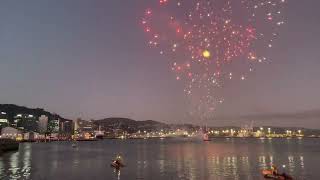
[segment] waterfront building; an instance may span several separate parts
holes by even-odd
[[[85,138],[83,139],[88,139],[91,137],[89,136],[94,136],[94,123],[91,121],[82,120],[79,118],[74,121],[74,134],[76,138],[81,138],[79,139]]]
[[[9,125],[9,122],[8,117],[6,112],[0,112],[0,128],[5,127]]]
[[[52,117],[54,118],[50,120],[48,124],[48,130],[52,133],[59,133],[60,129],[60,118],[58,116],[54,116],[56,117]]]
[[[73,132],[73,121],[71,120],[61,120],[60,122],[59,129],[60,127],[60,132],[64,134],[72,134]]]
[[[73,121],[71,120],[60,119],[59,122],[59,130],[57,133],[57,126],[55,129],[56,133],[55,131],[54,134],[58,134],[58,139],[60,139],[65,140],[70,139],[72,138],[73,130]],[[52,137],[52,132],[51,135]]]
[[[16,139],[22,135],[22,131],[12,127],[5,127],[1,129],[1,138],[3,138]]]
[[[254,137],[258,137],[256,138],[260,137],[264,137],[265,135],[265,133],[261,130],[256,130],[258,131],[254,132]]]
[[[94,125],[92,121],[89,121],[78,119],[76,120],[75,121],[75,131],[80,132],[93,132],[94,130]]]
[[[28,131],[34,131],[34,132],[38,130],[38,118],[31,114],[16,114],[18,115],[14,116],[14,126],[18,128],[18,129],[22,129]]]
[[[39,118],[38,124],[39,132],[41,133],[45,133],[47,131],[48,125],[48,117],[44,115],[41,115]]]
[[[41,137],[39,133],[33,132],[28,132],[23,134],[23,139],[26,141],[34,141],[42,138],[39,137]]]

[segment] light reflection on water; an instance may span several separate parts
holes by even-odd
[[[30,178],[31,170],[31,155],[32,151],[31,144],[27,144],[23,146],[20,146],[20,148],[19,152],[9,153],[11,154],[5,154],[4,156],[0,157],[0,179],[8,179],[12,180],[19,179],[28,179]]]
[[[298,140],[292,139],[230,139],[214,139],[210,142],[205,142],[187,139],[143,140],[107,140],[96,142],[82,142],[78,144],[78,148],[72,148],[71,143],[65,142],[61,142],[30,144],[29,143],[21,144],[18,152],[4,154],[0,159],[0,179],[36,179],[44,180],[51,179],[63,179],[67,180],[80,179],[114,179],[121,180],[131,179],[158,180],[162,179],[203,180],[211,179],[216,180],[232,179],[237,180],[247,179],[252,180],[263,179],[260,174],[260,170],[270,167],[271,164],[277,164],[279,169],[294,176],[298,179],[320,179],[320,172],[316,171],[320,160],[319,153],[320,145],[319,140],[309,139]],[[110,168],[110,161],[118,153],[122,154],[127,166],[119,171]]]

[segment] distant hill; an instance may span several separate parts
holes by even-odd
[[[168,124],[152,120],[137,121],[129,118],[113,117],[97,120],[92,121],[97,127],[101,126],[105,129],[119,129],[124,130],[130,133],[139,131],[151,131],[165,129],[163,130],[174,129],[199,130],[201,126],[190,124]],[[22,106],[11,104],[0,104],[0,112],[6,112],[6,118],[11,122],[13,122],[14,118],[17,114],[31,114],[37,117],[44,115],[48,116],[49,121],[58,118],[61,120],[68,120],[55,113],[52,113],[41,108],[30,108]],[[303,131],[306,134],[320,134],[320,130],[302,128],[288,127],[268,127],[274,132],[278,133],[285,132],[287,129],[297,131],[298,129]],[[208,128],[220,130],[227,129],[232,129],[239,130],[241,127],[213,127],[208,126]],[[255,131],[261,127],[254,127]]]
[[[162,129],[166,131],[167,130],[184,129],[182,130],[194,131],[199,130],[202,126],[190,124],[168,124],[152,120],[138,121],[132,119],[126,118],[115,117],[111,118],[107,118],[99,120],[95,120],[93,121],[97,128],[99,126],[106,130],[109,129],[109,130],[113,130],[117,129],[125,131],[129,133],[133,133],[139,131],[148,131],[148,132]],[[277,133],[285,133],[287,129],[297,132],[298,130],[302,130],[302,132],[306,135],[319,134],[320,136],[320,130],[316,130],[303,128],[291,127],[273,127],[267,126],[269,127],[265,127],[264,127],[267,132],[267,128],[271,128],[271,131]],[[229,130],[232,129],[239,131],[242,128],[234,126],[214,127],[211,126],[205,127],[203,125],[202,128],[208,128],[207,130],[213,129],[216,130],[222,130],[220,131],[227,129]],[[253,127],[254,131],[256,131],[260,129],[260,127]]]
[[[96,126],[100,126],[106,129],[120,129],[125,130],[129,132],[135,132],[139,130],[144,130],[149,131],[158,129],[169,128],[169,125],[159,122],[151,120],[139,121],[134,120],[127,118],[120,118],[115,117],[111,118],[107,118],[99,120],[95,120],[94,123]]]
[[[0,104],[0,112],[5,112],[7,113],[7,117],[10,122],[13,122],[14,116],[16,116],[18,114],[30,114],[35,116],[38,117],[42,115],[46,115],[48,117],[49,121],[53,119],[58,118],[62,120],[68,120],[64,118],[57,114],[52,113],[44,110],[45,109],[39,108],[30,108],[13,104]]]

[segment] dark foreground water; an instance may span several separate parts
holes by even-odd
[[[129,180],[169,180],[173,179],[190,180],[208,180],[241,179],[256,180],[263,179],[259,171],[267,167],[273,162],[279,166],[286,165],[285,169],[278,167],[283,170],[292,175],[297,179],[301,179],[316,180],[320,179],[320,139],[263,139],[232,139],[218,138],[209,142],[205,142],[198,140],[187,139],[119,140],[106,140],[94,142],[78,142],[78,148],[73,148],[69,142],[35,143],[25,143],[20,145],[19,152],[8,153],[0,156],[0,180],[22,179],[49,180],[110,180],[114,179]],[[110,161],[117,153],[121,153],[127,166],[120,171],[116,171],[110,167]]]

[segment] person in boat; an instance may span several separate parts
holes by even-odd
[[[120,155],[119,155],[111,162],[117,167],[122,167],[125,165],[122,163],[122,159]]]
[[[284,172],[280,174],[278,171],[277,167],[274,165],[272,165],[270,170],[266,170],[262,171],[262,175],[263,174],[265,178],[281,179],[288,180],[292,180],[293,178],[289,175]]]
[[[116,159],[115,161],[114,159],[114,163],[118,166],[121,166],[123,164],[119,161],[121,160]]]

